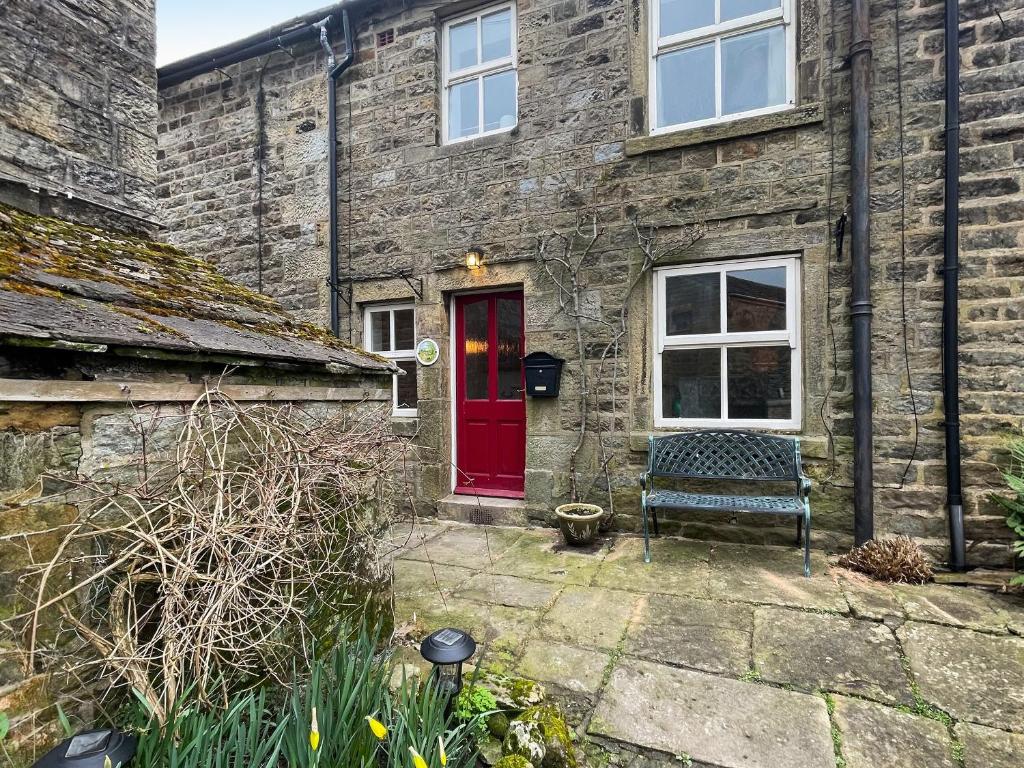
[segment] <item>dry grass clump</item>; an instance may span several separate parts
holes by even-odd
[[[933,580],[933,572],[920,547],[911,539],[905,536],[899,536],[891,539],[872,540],[840,557],[838,562],[843,567],[864,573],[877,580],[888,582],[920,584]]]

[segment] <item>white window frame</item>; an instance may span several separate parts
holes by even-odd
[[[648,89],[650,135],[657,135],[709,125],[732,122],[741,119],[784,111],[794,108],[796,103],[796,42],[793,6],[797,0],[781,0],[780,8],[659,38],[661,0],[650,0],[650,7]],[[786,37],[786,101],[782,104],[736,113],[722,114],[721,40],[739,34],[776,26],[782,23]],[[715,86],[716,116],[686,123],[658,125],[657,92],[657,64],[659,56],[709,42],[715,43]],[[721,0],[715,0],[716,20],[720,17]]]
[[[654,350],[652,370],[652,383],[655,427],[682,428],[726,427],[731,428],[752,428],[772,430],[799,430],[801,426],[802,406],[802,367],[800,339],[800,254],[789,254],[782,256],[660,268],[654,272]],[[728,371],[726,361],[726,350],[731,347],[758,346],[787,343],[791,351],[791,406],[789,419],[728,419]],[[721,418],[715,419],[676,418],[663,416],[662,389],[662,353],[667,350],[711,348],[721,348],[720,376]],[[770,267],[786,267],[786,329],[781,331],[726,332],[726,272]],[[667,336],[665,320],[666,279],[677,276],[708,273],[720,273],[720,333]]]
[[[416,324],[416,311],[415,304],[411,302],[398,302],[396,303],[367,305],[364,309],[364,324],[363,331],[364,347],[375,354],[393,361],[417,361],[415,347],[417,341]],[[395,311],[411,309],[413,313],[413,348],[408,350],[380,351],[372,351],[372,336],[371,315],[375,313],[388,312],[389,318],[389,337],[393,345],[395,338]],[[392,394],[393,416],[400,417],[416,417],[418,413],[418,408],[398,408],[398,382],[399,374],[392,374]],[[415,370],[418,375],[418,365]]]
[[[518,61],[517,18],[515,2],[508,2],[495,5],[491,5],[445,20],[442,29],[442,91],[441,120],[442,144],[456,144],[482,137],[512,131],[518,124]],[[471,20],[477,20],[477,51],[482,53],[482,18],[507,9],[510,11],[510,56],[465,68],[454,72],[450,72],[450,57],[449,28]],[[515,122],[510,126],[483,131],[484,117],[483,80],[485,76],[499,73],[512,70],[515,74]],[[449,93],[453,86],[474,80],[478,83],[478,132],[465,137],[449,138]]]

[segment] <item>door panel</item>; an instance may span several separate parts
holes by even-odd
[[[522,498],[524,486],[526,422],[522,358],[524,350],[523,295],[518,291],[505,292],[455,297],[456,433],[456,492]]]

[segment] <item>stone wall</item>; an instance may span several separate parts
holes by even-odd
[[[521,284],[526,294],[527,351],[544,350],[569,359],[559,401],[529,401],[525,519],[546,519],[568,491],[566,458],[578,419],[579,378],[570,326],[533,257],[538,234],[572,227],[579,213],[595,213],[605,231],[586,276],[590,300],[606,314],[621,304],[624,283],[641,263],[629,215],[666,226],[704,220],[709,231],[695,247],[673,258],[679,262],[798,252],[802,266],[803,449],[816,484],[812,500],[817,544],[838,549],[852,540],[849,237],[837,248],[834,231],[849,202],[849,4],[800,0],[798,11],[798,108],[788,113],[653,138],[646,137],[646,3],[620,0],[523,0],[518,3],[519,123],[514,131],[453,145],[440,143],[439,18],[451,4],[426,1],[357,7],[357,61],[339,88],[342,275],[354,278],[352,308],[341,304],[344,332],[359,342],[362,306],[371,301],[415,299],[419,334],[439,341],[442,361],[420,371],[418,440],[424,450],[417,485],[422,510],[450,492],[449,298],[454,291]],[[876,532],[912,534],[939,560],[946,558],[940,355],[942,277],[943,6],[930,0],[891,0],[872,4],[872,265]],[[1024,11],[1013,0],[965,0],[962,4],[962,398],[969,562],[1005,565],[1011,560],[1002,515],[988,499],[1005,461],[1005,434],[1019,428],[1020,311],[1023,138],[1018,127]],[[161,197],[176,237],[237,275],[252,277],[256,249],[236,223],[258,196],[252,169],[259,133],[255,110],[260,62],[248,61],[161,93]],[[600,403],[611,430],[612,484],[621,527],[636,529],[639,492],[635,482],[652,426],[650,369],[650,280],[631,300],[618,417],[610,416],[606,381]],[[264,90],[268,114],[287,116],[323,108],[305,99],[322,80],[318,53],[272,56],[274,92]],[[664,529],[690,535],[760,542],[789,542],[793,531],[775,520],[689,516],[668,521]],[[280,166],[281,204],[298,211],[302,176],[282,172],[300,156],[292,130],[264,149]],[[326,316],[322,286],[310,286],[300,302],[302,268],[288,265],[273,287],[304,312]],[[288,248],[288,231],[322,231],[322,217],[289,220],[264,246]],[[485,248],[486,268],[470,273],[459,265],[470,244]],[[383,277],[398,270],[423,278],[421,297],[402,279]],[[377,32],[393,30],[394,42],[377,48]],[[604,340],[597,327],[586,329],[593,346]],[[325,258],[323,249],[306,253],[311,262]]]
[[[157,122],[154,0],[100,0],[90,3],[37,0],[10,0],[0,18],[0,120],[0,179],[14,180],[55,197],[51,202],[62,215],[95,223],[95,205],[126,215],[124,225],[147,230],[154,229]],[[77,207],[67,202],[72,196],[82,204]]]
[[[336,376],[253,366],[224,376],[223,365],[110,357],[91,353],[35,351],[30,355],[10,347],[0,349],[0,378],[36,380],[55,394],[51,402],[14,402],[6,400],[0,384],[0,623],[0,710],[11,719],[11,734],[4,743],[18,766],[33,763],[38,748],[48,748],[62,736],[54,704],[61,701],[74,726],[90,723],[99,713],[80,696],[82,680],[71,680],[55,675],[54,655],[80,641],[55,611],[44,614],[38,630],[39,651],[31,668],[27,667],[28,622],[13,618],[29,609],[39,563],[53,556],[66,531],[58,527],[74,521],[77,511],[72,481],[118,471],[138,461],[143,450],[154,456],[173,451],[181,419],[191,404],[186,396],[162,401],[129,401],[133,384],[162,385],[164,392],[190,392],[204,382],[220,382],[228,393],[237,386],[306,387],[306,396],[295,405],[307,412],[344,412],[356,415],[381,406],[379,400],[388,384],[387,377],[354,373]],[[126,396],[122,402],[60,400],[60,383],[70,387],[86,382],[121,382]],[[367,400],[316,399],[330,387],[353,388],[367,392]],[[143,446],[142,427],[147,429],[148,438]]]
[[[327,227],[328,201],[326,95],[324,53],[314,38],[308,44],[235,66],[190,80],[160,92],[159,151],[160,178],[156,193],[169,226],[168,240],[190,252],[203,255],[238,282],[274,297],[305,320],[326,321],[328,261]]]
[[[47,207],[66,217],[97,224],[96,209],[113,209],[106,221],[117,220],[119,225],[151,232],[154,228],[154,186],[156,179],[156,101],[154,0],[99,0],[89,3],[43,0],[9,0],[0,16],[0,149],[0,178],[51,194]]]

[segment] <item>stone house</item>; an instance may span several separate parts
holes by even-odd
[[[75,480],[136,461],[142,450],[172,450],[175,441],[144,447],[140,425],[181,414],[212,384],[239,403],[291,403],[308,411],[353,413],[387,406],[394,367],[389,360],[365,352],[289,314],[276,300],[224,278],[209,262],[155,239],[160,230],[154,203],[156,172],[156,86],[153,0],[102,0],[90,4],[15,1],[0,16],[0,297],[0,710],[11,720],[4,750],[29,763],[35,745],[50,742],[60,732],[53,703],[60,697],[46,660],[62,652],[65,636],[57,609],[40,623],[36,636],[44,650],[28,665],[22,614],[33,582],[22,581],[54,552],[75,512],[76,497],[65,492]]]
[[[638,528],[638,476],[650,434],[711,425],[799,434],[814,487],[815,542],[830,549],[850,545],[854,526],[854,435],[851,264],[858,192],[851,180],[852,56],[868,49],[851,43],[851,2],[811,0],[519,0],[467,2],[350,0],[160,70],[157,196],[173,242],[211,259],[232,278],[267,291],[303,319],[336,324],[339,337],[394,358],[408,375],[394,384],[395,421],[420,447],[411,493],[419,510],[480,521],[550,520],[553,507],[571,497],[570,456],[584,408],[574,320],[537,251],[554,235],[599,227],[579,276],[590,420],[602,429],[606,458],[590,430],[577,464],[592,501],[614,502],[619,528]],[[875,535],[909,534],[942,561],[949,551],[942,361],[945,116],[943,4],[928,0],[888,0],[870,3],[869,114],[870,291],[874,309],[869,358],[873,522]],[[1024,8],[1011,0],[959,3],[959,372],[965,523],[969,564],[1009,565],[1008,529],[988,494],[1001,487],[1006,437],[1020,428],[1024,397],[1020,392],[1024,135],[1020,125]],[[765,517],[676,516],[662,530],[746,542],[790,542],[790,526]],[[517,358],[540,350],[566,360],[559,398],[523,398]],[[631,293],[627,287],[642,269],[644,235],[669,245],[696,233],[691,246],[665,254]],[[625,307],[615,378],[600,359]],[[337,151],[337,224],[330,227],[331,136]],[[432,366],[414,362],[417,342],[436,341],[440,357]],[[332,80],[324,72],[347,52],[353,65]],[[335,124],[328,123],[328,90],[337,100]],[[346,52],[343,18],[353,33]]]

